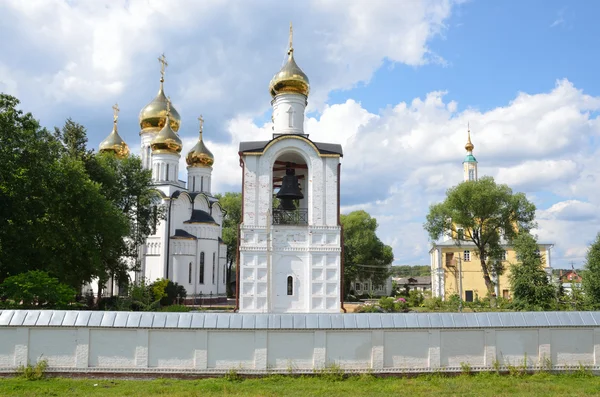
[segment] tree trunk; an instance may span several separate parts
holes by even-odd
[[[495,285],[490,276],[484,258],[483,260],[483,255],[480,251],[480,261],[482,269],[484,280],[490,299],[490,307],[496,307],[496,302]]]

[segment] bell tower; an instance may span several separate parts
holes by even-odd
[[[477,181],[478,179],[477,165],[478,163],[473,154],[474,146],[471,141],[470,130],[470,125],[468,128],[468,140],[465,146],[466,152],[467,150],[467,155],[463,161],[464,181]]]
[[[312,141],[304,131],[304,114],[310,87],[308,77],[296,64],[292,42],[292,29],[290,25],[290,44],[286,63],[270,82],[269,90],[272,97],[273,115],[273,138],[268,141],[241,142],[239,152],[242,171],[242,220],[238,242],[239,259],[237,269],[237,308],[241,313],[338,313],[341,307],[342,289],[342,268],[339,190],[340,162],[343,153],[340,145]]]

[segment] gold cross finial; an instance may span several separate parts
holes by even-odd
[[[170,116],[171,102],[170,97],[167,97],[167,114],[168,118]]]
[[[165,70],[168,65],[167,61],[166,63],[166,58],[164,54],[164,52],[158,59],[161,65],[161,81],[164,81]]]
[[[289,35],[289,49],[288,53],[291,54],[293,51],[293,29],[292,22],[290,22]]]
[[[201,114],[198,119],[200,124],[200,126],[199,131],[202,136],[203,130],[203,128],[204,120]]]
[[[113,111],[113,118],[115,125],[117,122],[118,118],[118,114],[120,110],[117,103],[112,107]]]

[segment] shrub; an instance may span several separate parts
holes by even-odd
[[[75,301],[76,295],[76,291],[68,285],[59,282],[57,278],[52,277],[46,272],[36,270],[19,274],[6,278],[0,286],[0,295],[4,298],[13,301],[13,304],[19,305],[23,308],[65,308]]]

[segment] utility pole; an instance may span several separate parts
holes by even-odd
[[[462,312],[463,308],[463,301],[462,280],[462,260],[459,253],[457,258],[458,262],[458,276],[459,298],[460,296],[459,303],[459,312]]]

